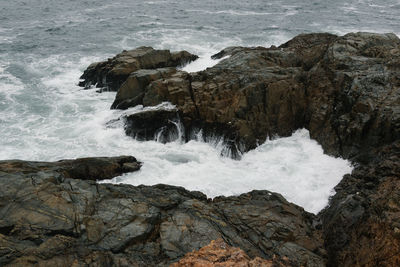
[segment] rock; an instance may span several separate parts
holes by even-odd
[[[356,167],[351,175],[346,175],[340,183],[335,187],[336,195],[331,199],[330,204],[320,215],[323,223],[325,242],[329,257],[328,266],[398,266],[400,262],[400,236],[398,232],[400,224],[400,196],[399,192],[400,184],[400,144],[399,140],[394,143],[372,151],[367,160],[368,164],[363,164]]]
[[[144,95],[144,89],[153,81],[163,78],[172,74],[176,72],[176,68],[165,68],[161,69],[142,69],[132,73],[130,75],[118,90],[116,97],[110,109],[125,109],[129,107],[133,107],[142,103]]]
[[[209,245],[201,248],[200,250],[188,253],[181,259],[176,263],[172,264],[171,267],[196,266],[217,266],[224,267],[245,266],[254,267],[258,266],[273,267],[296,266],[283,259],[274,258],[271,260],[266,260],[259,257],[252,259],[242,250],[238,248],[232,247],[227,244],[221,239],[211,241]]]
[[[319,215],[322,222],[323,236],[328,253],[328,266],[377,266],[382,265],[399,266],[399,240],[398,203],[399,173],[398,142],[400,135],[400,40],[395,34],[351,33],[341,37],[330,34],[301,34],[279,47],[263,48],[228,47],[212,57],[218,59],[230,56],[213,67],[197,73],[176,72],[153,81],[141,88],[142,102],[134,103],[152,106],[167,100],[176,106],[185,129],[186,139],[190,139],[190,131],[204,129],[210,135],[220,135],[228,139],[238,154],[253,148],[268,137],[290,135],[294,130],[304,127],[308,129],[312,138],[317,140],[328,154],[351,159],[356,165],[354,172],[346,176],[336,188],[337,193],[332,199],[329,206]],[[255,243],[269,247],[274,245],[260,239],[260,231],[245,237]],[[239,243],[252,257],[254,252],[243,243]],[[227,215],[228,220],[243,221]],[[203,232],[217,238],[218,234]],[[302,255],[299,249],[295,254]],[[311,246],[308,250],[314,251]]]
[[[254,148],[269,137],[289,135],[298,128],[309,128],[311,137],[317,140],[329,154],[351,158],[374,147],[390,143],[400,137],[400,123],[399,98],[400,78],[398,74],[400,63],[400,39],[393,34],[354,33],[340,37],[330,34],[300,34],[281,46],[268,48],[258,47],[253,48],[231,47],[220,51],[214,58],[230,56],[213,67],[198,73],[159,71],[143,74],[133,74],[130,82],[121,87],[119,95],[127,95],[127,99],[119,108],[126,108],[137,105],[152,106],[168,101],[177,106],[188,137],[199,128],[212,129],[214,135],[223,136],[232,143],[231,147],[239,150],[237,154]],[[117,108],[123,97],[118,96],[112,108]],[[138,82],[139,77],[146,82]]]
[[[156,140],[163,143],[170,142],[176,140],[180,137],[180,122],[178,113],[177,109],[158,109],[154,110],[149,110],[140,112],[125,116],[122,118],[125,122],[125,130],[126,134],[133,137],[138,140]]]
[[[153,48],[144,46],[133,50],[126,51],[126,50],[112,58],[110,58],[106,61],[91,64],[85,71],[81,77],[82,81],[78,84],[83,87],[88,88],[93,85],[113,91],[117,91],[131,73],[141,69],[152,69],[168,67],[177,67],[185,64],[198,58],[197,56],[184,51],[171,53],[169,50],[154,50]]]
[[[339,38],[329,46],[322,60],[308,72],[309,117],[308,127],[312,138],[316,139],[328,153],[350,158],[380,146],[391,143],[400,137],[400,112],[399,108],[400,98],[400,76],[398,75],[400,66],[400,40],[395,34],[351,33]]]
[[[313,224],[316,217],[306,212],[301,208],[284,200],[281,195],[265,191],[255,191],[236,197],[218,198],[213,201],[200,192],[189,192],[182,188],[166,185],[142,186],[99,184],[94,181],[95,172],[88,171],[89,180],[80,171],[77,180],[74,172],[66,173],[75,162],[42,163],[18,161],[1,161],[0,178],[0,266],[25,266],[29,265],[50,266],[79,266],[83,265],[104,266],[164,266],[177,261],[187,253],[200,248],[221,237],[231,246],[239,247],[251,257],[259,257],[273,261],[278,257],[297,265],[324,266],[324,253],[320,231],[315,229]],[[104,164],[105,158],[85,160],[86,169],[93,170],[99,166],[98,160]],[[112,164],[117,161],[120,166],[133,164],[132,159],[125,163],[126,157],[108,159]],[[258,258],[255,262],[263,261]]]
[[[131,156],[122,156],[118,157],[108,157],[86,158],[81,158],[73,160],[62,160],[55,162],[32,162],[17,160],[0,161],[0,175],[22,175],[27,176],[31,174],[35,175],[39,173],[44,176],[50,176],[76,179],[93,180],[99,180],[110,179],[116,176],[122,175],[123,173],[132,172],[139,170],[141,166],[141,163]]]

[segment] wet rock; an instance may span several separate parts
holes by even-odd
[[[295,265],[324,266],[324,255],[320,233],[312,225],[316,217],[306,212],[301,208],[284,200],[280,195],[265,191],[254,191],[237,197],[221,198],[211,201],[201,192],[189,192],[182,188],[167,185],[145,186],[115,185],[94,182],[94,177],[87,179],[79,174],[80,179],[74,179],[65,173],[65,163],[49,163],[2,161],[0,179],[0,266],[52,265],[61,266],[85,265],[108,266],[165,266],[180,259],[187,253],[201,248],[215,239],[222,238],[230,245],[242,248],[248,255],[273,260],[277,257],[286,258]],[[89,169],[99,167],[97,160],[85,160]],[[124,165],[119,158],[115,158],[110,161]]]
[[[156,140],[164,143],[176,140],[176,139],[180,138],[180,127],[179,123],[180,123],[179,117],[177,109],[157,109],[155,110],[148,110],[139,112],[129,115],[125,116],[122,118],[125,122],[125,130],[126,134],[133,137],[138,140]]]
[[[221,239],[211,241],[209,245],[201,248],[200,250],[188,253],[181,259],[176,263],[172,264],[171,267],[196,266],[218,266],[223,267],[246,266],[250,267],[263,266],[267,267],[292,266],[297,266],[284,259],[280,259],[276,257],[271,260],[266,260],[259,257],[252,259],[242,250],[238,248],[232,247],[227,244]]]
[[[168,50],[156,50],[150,47],[142,47],[127,51],[126,50],[112,58],[110,58],[106,61],[91,64],[85,71],[81,77],[82,81],[78,85],[88,88],[93,85],[96,85],[96,87],[105,88],[112,91],[117,91],[120,86],[124,83],[131,73],[141,69],[152,69],[168,67],[177,67],[185,64],[198,58],[198,57],[185,51],[175,52],[172,53]]]
[[[351,159],[357,166],[352,174],[346,176],[336,188],[337,193],[328,206],[320,215],[324,232],[323,236],[329,257],[328,264],[332,266],[376,266],[381,265],[394,266],[399,265],[399,230],[397,197],[399,174],[398,142],[400,135],[400,40],[395,34],[351,33],[341,37],[330,34],[302,34],[278,47],[264,48],[229,47],[212,56],[217,59],[229,56],[218,64],[204,71],[190,74],[179,72],[152,82],[143,89],[143,105],[152,106],[168,100],[177,107],[189,139],[191,130],[198,128],[227,137],[241,151],[252,149],[268,137],[289,135],[298,128],[305,127],[310,131],[310,135],[322,145],[326,153]],[[261,229],[245,238],[267,247],[275,246],[272,241],[262,241]],[[253,256],[251,248],[247,248],[246,252]],[[291,249],[292,256],[295,246],[287,244]],[[240,243],[240,248],[246,248],[246,244]],[[296,255],[302,255],[301,250],[297,250]],[[229,220],[238,219],[227,216]],[[308,250],[314,251],[311,245]],[[218,235],[209,233],[214,237]]]
[[[400,137],[400,114],[398,109],[400,101],[400,78],[398,74],[400,59],[400,40],[395,34],[351,33],[339,38],[329,46],[322,60],[311,69],[308,74],[309,116],[308,126],[311,136],[323,145],[324,149],[329,153],[350,158],[382,145],[389,144]]]
[[[254,148],[269,137],[290,135],[294,130],[304,127],[309,129],[312,138],[316,139],[329,154],[351,158],[365,150],[394,141],[400,136],[399,90],[400,40],[393,34],[353,33],[340,37],[330,34],[301,34],[279,47],[273,46],[269,48],[257,47],[253,48],[235,47],[225,48],[213,58],[229,57],[213,67],[201,72],[188,74],[184,72],[154,71],[145,75],[132,75],[131,82],[121,87],[119,95],[129,95],[128,100],[122,104],[120,108],[126,108],[137,105],[152,106],[168,101],[178,107],[185,130],[189,133],[198,128],[215,128],[215,134],[225,137],[235,143],[241,152]],[[138,82],[138,77],[144,77],[145,83]],[[121,97],[117,97],[116,102],[120,102]],[[117,109],[117,103],[112,106]]]
[[[351,175],[346,175],[340,183],[335,187],[336,194],[331,200],[329,206],[319,214],[322,219],[326,246],[329,256],[329,266],[397,266],[400,262],[400,237],[398,233],[400,221],[400,141],[372,151],[373,159],[355,168]]]
[[[142,69],[132,73],[130,75],[118,90],[116,97],[110,109],[126,109],[143,103],[143,100],[145,89],[151,82],[162,78],[167,77],[176,72],[176,68],[165,68],[161,69]]]
[[[141,166],[141,163],[137,161],[135,157],[129,156],[122,156],[118,157],[104,157],[80,158],[73,160],[62,160],[55,162],[38,162],[15,160],[0,161],[0,175],[14,175],[16,176],[21,175],[26,176],[39,174],[43,176],[52,177],[50,176],[76,179],[93,180],[99,180],[110,179],[128,172],[133,172],[139,170]]]

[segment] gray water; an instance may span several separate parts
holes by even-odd
[[[342,175],[351,171],[349,162],[324,155],[320,146],[308,137],[308,131],[300,130],[291,137],[268,141],[257,149],[244,155],[240,162],[219,156],[223,145],[217,140],[211,144],[193,141],[185,145],[179,141],[164,145],[153,141],[139,142],[125,136],[122,127],[110,129],[105,127],[106,122],[119,116],[122,112],[108,110],[116,93],[97,94],[94,90],[82,90],[76,85],[83,70],[92,62],[105,59],[123,50],[145,45],[166,49],[177,50],[185,49],[200,56],[204,60],[196,65],[210,64],[209,56],[225,47],[234,45],[251,46],[263,46],[278,45],[301,33],[318,32],[329,32],[342,35],[348,32],[360,31],[400,33],[400,1],[389,0],[311,1],[278,0],[266,1],[255,0],[249,1],[199,1],[187,0],[183,1],[73,0],[66,1],[56,0],[0,0],[0,159],[51,160],[89,156],[106,156],[132,154],[145,163],[140,172],[116,178],[112,182],[124,182],[134,184],[166,183],[180,185],[193,190],[201,190],[210,196],[239,194],[254,189],[267,189],[281,193],[287,198],[313,212],[317,212],[325,206],[334,186],[340,181]]]

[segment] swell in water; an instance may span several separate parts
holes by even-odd
[[[219,139],[209,143],[193,140],[188,143],[176,142],[162,144],[154,141],[140,142],[126,136],[122,125],[111,128],[107,127],[107,122],[120,116],[123,112],[109,109],[115,96],[113,92],[96,93],[95,89],[83,90],[76,85],[82,72],[90,63],[105,59],[123,50],[145,45],[161,49],[187,50],[200,56],[199,60],[185,67],[186,72],[197,71],[217,63],[210,59],[211,55],[228,46],[260,46],[278,45],[301,33],[326,31],[339,34],[355,31],[392,32],[399,34],[400,25],[399,18],[400,6],[397,0],[379,1],[366,0],[312,1],[283,0],[261,1],[193,1],[144,1],[116,0],[111,4],[107,0],[85,1],[16,0],[1,2],[0,11],[0,159],[17,159],[50,161],[75,157],[133,155],[145,164],[140,172],[118,177],[112,181],[136,184],[167,183],[205,192],[209,196],[238,194],[255,189],[265,189],[281,193],[286,198],[312,212],[317,212],[325,206],[335,186],[345,173],[352,171],[349,162],[324,155],[320,146],[309,138],[307,130],[299,130],[290,137],[266,141],[256,149],[245,154],[239,162],[219,155],[224,147]]]

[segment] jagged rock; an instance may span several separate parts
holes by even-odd
[[[177,261],[187,253],[205,246],[215,239],[222,238],[230,245],[242,248],[249,256],[270,259],[277,257],[286,258],[295,265],[324,266],[324,252],[320,236],[321,232],[313,227],[315,216],[306,212],[301,208],[288,202],[281,195],[265,191],[254,191],[237,197],[219,198],[212,201],[200,192],[189,192],[182,188],[167,185],[141,186],[102,184],[78,175],[79,179],[73,179],[65,173],[65,162],[56,167],[54,163],[2,161],[0,179],[0,266],[25,266],[29,265],[50,266],[79,266],[83,265],[106,266],[164,266]],[[97,159],[89,160],[85,160],[86,168],[91,170],[99,167]],[[126,158],[110,158],[111,163],[118,162],[123,165]],[[68,161],[68,166],[81,163]],[[89,177],[94,173],[89,171]]]
[[[82,80],[79,85],[87,88],[93,85],[101,88],[104,87],[112,91],[117,91],[118,89],[129,76],[132,73],[141,69],[152,69],[168,67],[177,67],[185,64],[198,58],[198,57],[185,51],[175,52],[172,53],[168,50],[154,50],[153,48],[144,46],[133,50],[125,51],[106,61],[91,64],[85,71],[81,77]]]
[[[129,107],[133,107],[142,103],[144,95],[144,89],[148,85],[153,81],[169,76],[177,71],[175,68],[164,68],[160,69],[142,69],[132,73],[130,75],[118,90],[116,97],[110,109],[125,109]]]
[[[139,104],[146,106],[153,106],[168,101],[177,106],[183,123],[187,132],[212,125],[216,133],[240,145],[239,149],[246,151],[263,142],[268,137],[289,135],[295,130],[302,127],[309,129],[311,137],[319,141],[327,153],[351,158],[361,151],[392,142],[400,137],[400,112],[398,108],[400,101],[399,93],[400,78],[398,74],[400,63],[400,40],[393,34],[352,33],[341,37],[330,34],[303,34],[278,47],[265,48],[261,47],[252,48],[232,47],[223,50],[213,58],[229,57],[213,67],[199,73],[168,72],[159,79],[159,74],[146,78],[143,84],[125,85],[120,92],[129,95],[130,103],[125,103],[120,108],[127,108]]]
[[[176,263],[172,264],[171,267],[198,266],[209,267],[207,266],[232,267],[240,266],[247,267],[274,267],[297,266],[284,259],[280,259],[276,257],[271,260],[267,260],[257,257],[253,259],[246,255],[244,251],[238,248],[232,247],[227,244],[221,239],[213,240],[210,244],[200,249],[200,250],[188,253],[181,259]]]
[[[368,162],[357,166],[351,175],[346,175],[340,183],[335,187],[336,194],[331,200],[329,206],[319,214],[322,219],[326,246],[329,256],[329,266],[399,266],[400,260],[400,140],[378,149],[371,150],[369,155],[364,155],[360,162]]]
[[[164,143],[168,142],[173,141],[179,138],[179,125],[180,121],[177,109],[158,109],[154,110],[148,110],[140,112],[125,116],[122,118],[125,122],[125,130],[126,134],[133,137],[138,140],[156,140]]]
[[[178,72],[151,82],[141,89],[143,96],[141,104],[149,107],[168,100],[177,107],[188,138],[192,129],[197,128],[209,129],[216,134],[224,136],[233,143],[241,144],[235,148],[242,151],[250,150],[270,136],[286,136],[302,126],[308,129],[312,138],[316,139],[328,154],[352,159],[357,167],[351,175],[346,176],[336,188],[337,193],[328,206],[321,214],[325,243],[329,257],[328,265],[354,266],[399,265],[399,255],[398,188],[399,173],[398,142],[400,135],[400,40],[395,34],[351,33],[341,37],[330,34],[302,34],[278,47],[265,48],[261,47],[252,48],[234,47],[227,48],[212,57],[218,59],[229,56],[213,67],[197,73]]]
[[[32,264],[67,266],[84,264],[109,266],[164,265],[177,261],[187,253],[205,246],[212,240],[223,238],[230,246],[240,247],[251,257],[259,257],[270,260],[275,257],[286,258],[296,266],[324,266],[326,257],[328,266],[396,266],[400,264],[400,200],[399,196],[400,160],[400,39],[392,34],[351,33],[341,37],[329,34],[308,34],[298,36],[279,47],[263,48],[232,47],[219,52],[214,58],[230,56],[206,71],[190,74],[182,71],[163,69],[165,52],[160,53],[153,61],[144,61],[153,71],[136,70],[134,66],[142,58],[123,55],[89,68],[84,76],[87,82],[96,82],[116,89],[124,84],[114,107],[125,108],[135,105],[154,106],[167,100],[175,105],[186,132],[186,139],[190,138],[190,130],[202,128],[212,134],[223,135],[243,151],[250,149],[269,136],[284,136],[301,127],[309,129],[312,138],[316,139],[328,153],[352,159],[356,167],[351,175],[346,175],[336,189],[337,193],[330,201],[330,205],[317,216],[308,213],[283,199],[280,195],[265,191],[253,191],[236,197],[220,197],[210,201],[201,193],[165,185],[141,186],[98,184],[91,180],[111,177],[122,170],[135,170],[135,162],[107,164],[100,170],[89,161],[87,167],[72,171],[64,166],[54,169],[54,165],[12,161],[0,163],[0,256],[0,265],[21,266]],[[141,123],[145,139],[154,138],[154,133],[170,122],[166,112],[153,111],[131,117]],[[159,124],[151,134],[146,133],[158,119]],[[134,53],[153,54],[149,47]],[[127,133],[139,126],[128,125]],[[172,61],[182,58],[177,54]]]
[[[327,152],[333,154],[351,158],[356,155],[385,144],[389,144],[400,137],[400,78],[399,74],[400,66],[400,40],[395,34],[351,33],[339,38],[329,46],[322,60],[312,68],[308,74],[309,116],[308,126],[311,136],[321,143]]]

